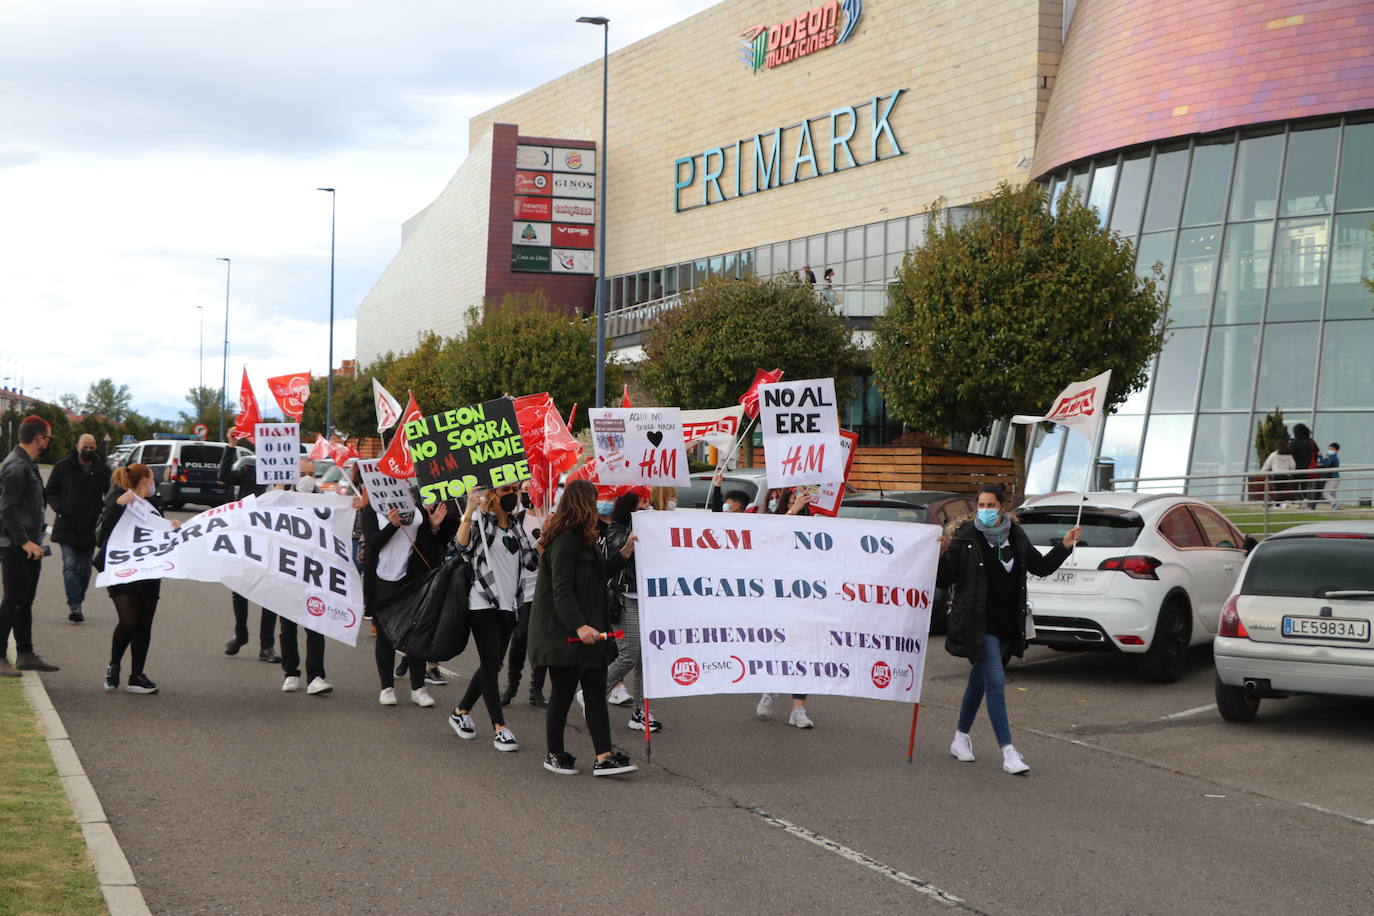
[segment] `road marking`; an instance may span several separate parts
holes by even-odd
[[[1163,720],[1171,720],[1184,718],[1215,710],[1215,703],[1202,706],[1171,714],[1162,717]]]

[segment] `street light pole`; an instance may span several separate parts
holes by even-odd
[[[334,379],[333,374],[334,317],[335,305],[335,240],[336,192],[334,188],[316,188],[331,194],[331,229],[330,274],[329,325],[329,349],[326,394],[326,425],[325,436],[327,440],[332,440],[332,416]]]
[[[203,305],[193,306],[199,313],[199,367],[196,408],[198,421],[203,421],[203,387],[204,355],[204,314],[205,310]]]
[[[226,263],[226,281],[222,381],[219,403],[219,441],[225,441],[225,417],[227,382],[227,360],[229,349],[229,315],[231,272],[232,264],[230,258],[217,258]]]
[[[596,329],[596,407],[605,407],[605,329],[606,283],[605,268],[606,234],[607,162],[606,146],[607,140],[609,19],[605,17],[583,17],[577,18],[578,23],[598,25],[603,28],[603,69],[601,140],[598,152],[598,170],[600,178],[599,213],[597,229],[600,235],[598,242],[598,264],[595,297]]]

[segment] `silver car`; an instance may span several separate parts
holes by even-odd
[[[1261,698],[1305,693],[1374,697],[1374,542],[1374,522],[1307,523],[1269,537],[1250,554],[1233,593],[1223,607],[1214,644],[1216,704],[1221,715],[1229,721],[1244,722],[1255,718]]]

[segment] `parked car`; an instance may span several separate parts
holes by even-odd
[[[350,458],[345,461],[343,465],[336,465],[331,461],[326,469],[322,473],[317,463],[315,475],[321,492],[337,492],[352,495],[352,471],[358,459]]]
[[[1235,589],[1224,605],[1213,644],[1216,670],[1215,696],[1219,712],[1227,721],[1244,722],[1254,719],[1261,699],[1303,693],[1374,697],[1374,521],[1307,523],[1270,536],[1251,553]]]
[[[739,490],[748,494],[750,500],[749,507],[751,511],[764,511],[768,490],[765,470],[761,468],[742,468],[724,472],[721,493]],[[692,473],[690,486],[677,488],[676,500],[679,508],[706,509],[708,494],[714,473],[710,471]]]
[[[123,465],[127,457],[132,451],[136,447],[137,443],[122,443],[115,447],[106,460],[108,466],[112,471]]]
[[[210,507],[217,506],[231,499],[230,488],[219,482],[218,475],[221,459],[225,450],[232,447],[225,443],[206,442],[195,439],[154,439],[136,443],[121,464],[143,463],[153,471],[158,493],[167,509],[178,509],[189,503]]]
[[[1030,642],[1062,650],[1118,651],[1134,656],[1141,675],[1162,684],[1178,680],[1184,671],[1188,648],[1209,641],[1216,631],[1221,609],[1232,590],[1253,540],[1248,540],[1225,517],[1203,501],[1183,495],[1091,492],[1050,494],[1028,500],[1020,510],[1020,521],[1032,544],[1045,551],[1073,526],[1081,502],[1083,534],[1075,551],[1054,576],[1029,579],[1028,588],[1036,635]]]

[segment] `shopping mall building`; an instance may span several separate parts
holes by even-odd
[[[601,156],[601,59],[472,118],[468,155],[438,199],[404,225],[400,251],[358,309],[358,361],[413,347],[418,333],[460,334],[467,307],[511,293],[542,291],[553,307],[587,314],[595,297],[595,248],[605,235],[609,346],[628,362],[643,359],[642,333],[679,294],[708,278],[835,270],[833,298],[863,344],[885,305],[885,285],[907,250],[922,244],[925,211],[938,199],[959,210],[1006,180],[1077,188],[1111,228],[1137,245],[1141,272],[1164,263],[1172,329],[1148,387],[1107,421],[1100,454],[1115,460],[1118,476],[1238,472],[1258,465],[1251,443],[1255,422],[1273,407],[1343,445],[1347,463],[1374,464],[1374,299],[1364,285],[1374,254],[1374,2],[1245,0],[729,0],[610,56],[608,141]],[[1081,437],[1044,435],[1034,448],[1029,491],[1078,485],[1091,453]],[[845,421],[869,442],[885,442],[900,429],[869,376]],[[973,448],[1009,451],[1005,423]],[[599,194],[605,192],[605,226],[599,225]]]

